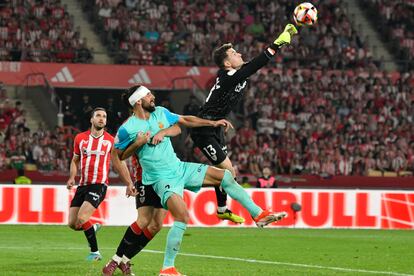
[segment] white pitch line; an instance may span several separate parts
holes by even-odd
[[[298,267],[315,269],[328,270],[342,271],[347,272],[354,272],[370,274],[392,275],[395,276],[414,276],[414,274],[408,274],[395,272],[385,271],[380,271],[359,269],[336,267],[324,266],[285,262],[271,261],[251,259],[247,259],[235,257],[231,257],[210,255],[199,254],[185,253],[178,253],[178,255],[190,257],[206,258],[213,259],[217,259],[234,261],[254,263],[274,265],[280,265],[294,267]],[[49,247],[45,248],[36,248],[36,250],[85,250],[85,247],[71,247],[67,248],[57,247]],[[32,249],[32,247],[24,247],[0,246],[0,249]],[[164,254],[164,251],[152,250],[145,250],[144,248],[143,252],[147,253],[160,254]],[[105,250],[114,250],[117,248],[99,248]]]

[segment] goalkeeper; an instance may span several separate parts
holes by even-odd
[[[293,24],[287,24],[284,30],[275,41],[268,46],[263,52],[249,62],[245,63],[241,54],[236,51],[231,43],[224,44],[213,51],[213,57],[214,61],[219,68],[216,80],[197,116],[204,119],[215,120],[225,119],[243,96],[243,92],[247,85],[249,77],[268,63],[279,50],[284,45],[290,44],[292,36],[298,32]],[[198,147],[214,166],[224,169],[228,169],[235,178],[235,171],[230,160],[227,156],[227,149],[223,129],[210,127],[201,127],[192,129],[191,136],[196,147]],[[218,206],[217,216],[222,219],[228,219],[240,223],[244,222],[244,219],[233,214],[226,206],[227,195],[222,191],[221,187],[215,187]]]

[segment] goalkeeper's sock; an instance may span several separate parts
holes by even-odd
[[[82,224],[82,226],[81,226],[84,232],[86,238],[88,242],[91,249],[91,252],[96,252],[98,251],[98,247],[96,238],[95,231],[91,222],[89,221],[85,222],[87,223]]]
[[[163,265],[163,269],[174,266],[175,258],[179,251],[183,236],[184,233],[186,229],[186,224],[182,222],[176,221],[175,221],[172,226],[168,233],[166,246]]]
[[[237,201],[245,208],[249,211],[250,215],[254,218],[258,216],[263,210],[258,206],[257,206],[246,192],[234,179],[231,173],[227,170],[226,169],[222,180],[221,185],[226,192],[229,196]]]

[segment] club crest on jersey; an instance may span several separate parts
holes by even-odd
[[[110,142],[111,141],[103,140],[102,143],[102,145],[106,147],[107,146],[109,146]]]
[[[162,128],[163,130],[164,126],[162,122],[158,122],[158,125],[161,130]]]

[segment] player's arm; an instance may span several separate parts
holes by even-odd
[[[116,150],[114,147],[111,151],[111,160],[114,168],[117,172],[122,182],[126,184],[127,186],[126,195],[129,196],[135,196],[137,193],[135,188],[128,169],[126,163],[120,160]]]
[[[273,43],[269,45],[267,49],[260,54],[249,62],[242,66],[239,70],[229,71],[227,73],[221,80],[221,85],[226,87],[232,87],[243,81],[253,74],[257,72],[261,68],[266,65],[269,61],[276,53],[278,49],[290,43],[291,41],[291,37],[295,34],[297,34],[297,30],[293,24],[287,24],[284,30]]]
[[[225,131],[227,132],[230,128],[234,128],[232,124],[228,121],[224,119],[218,120],[216,121],[204,119],[195,116],[185,115],[180,115],[178,121],[179,124],[185,126],[189,128],[202,127],[225,127]]]
[[[75,184],[75,178],[77,174],[77,170],[80,160],[80,159],[79,155],[75,154],[74,154],[70,164],[70,175],[68,180],[66,184],[67,188],[68,189],[70,190]]]
[[[177,124],[173,125],[168,128],[164,129],[161,130],[152,137],[151,142],[152,144],[156,145],[162,142],[163,138],[167,136],[168,137],[173,137],[177,136],[181,134],[181,129],[179,125]]]
[[[130,144],[129,144],[127,148],[123,150],[119,149],[116,149],[116,151],[120,159],[121,160],[125,160],[127,159],[135,153],[138,148],[139,148],[150,141],[150,132],[143,133],[141,133],[137,134],[136,140]]]

